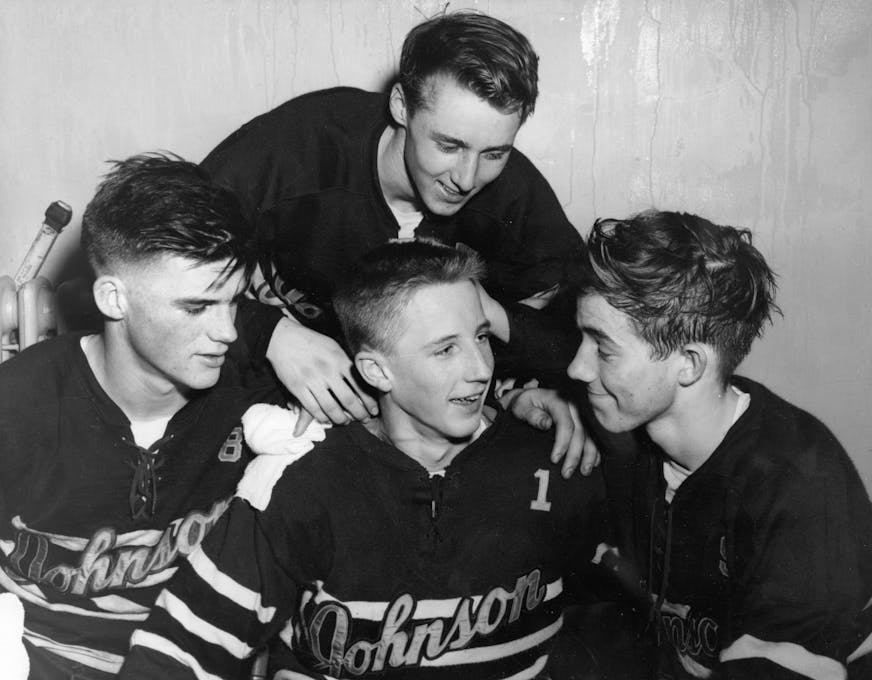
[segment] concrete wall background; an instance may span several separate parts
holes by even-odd
[[[520,133],[517,146],[533,158],[554,187],[573,223],[585,234],[595,217],[620,217],[651,206],[696,212],[718,222],[751,227],[759,248],[780,275],[780,304],[785,314],[756,346],[742,370],[822,418],[845,444],[872,489],[872,266],[872,6],[862,0],[556,0],[451,1],[450,8],[475,7],[509,21],[528,35],[541,57],[541,98],[536,112]],[[103,160],[164,148],[197,161],[237,125],[299,93],[340,83],[378,90],[392,74],[403,37],[411,26],[445,6],[445,0],[3,0],[0,13],[0,274],[15,274],[51,200],[63,199],[74,207],[73,225],[60,236],[43,272],[55,280],[64,275],[76,246],[80,216],[104,168]]]

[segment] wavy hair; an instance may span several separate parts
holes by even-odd
[[[117,161],[109,161],[112,165],[83,214],[82,229],[82,246],[95,272],[100,273],[120,265],[140,262],[165,254],[178,255],[203,263],[228,261],[227,275],[242,266],[247,278],[253,269],[255,257],[251,232],[235,195],[229,190],[214,183],[206,172],[195,164],[169,153],[148,153]]]
[[[719,376],[724,384],[748,353],[754,339],[762,335],[764,324],[780,311],[774,301],[776,289],[775,276],[760,253],[753,245],[750,230],[717,225],[703,218],[687,213],[647,211],[625,220],[597,220],[588,239],[590,273],[582,285],[582,293],[598,293],[612,306],[628,314],[640,336],[652,346],[652,356],[662,358],[690,342],[703,342],[715,348],[720,358]]]
[[[508,113],[520,112],[522,123],[533,112],[538,94],[538,57],[525,36],[504,22],[484,14],[468,10],[441,14],[414,27],[405,38],[401,53],[399,78],[410,115],[428,104],[428,79],[434,75],[447,75],[501,111]]]

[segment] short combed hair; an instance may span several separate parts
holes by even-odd
[[[242,266],[247,278],[253,269],[255,258],[251,233],[235,194],[212,181],[207,173],[198,166],[173,154],[150,153],[134,156],[122,161],[109,161],[112,165],[83,214],[82,229],[82,246],[96,274],[114,270],[118,266],[141,263],[162,255],[178,255],[203,263],[228,261],[228,275]]]
[[[508,113],[520,112],[522,123],[533,112],[538,94],[538,57],[526,37],[504,22],[484,14],[467,10],[441,14],[414,27],[406,36],[401,53],[399,77],[408,111],[413,114],[428,103],[427,80],[432,75],[447,75],[499,110]]]
[[[343,282],[338,286],[333,298],[334,309],[341,324],[349,352],[353,355],[365,347],[389,354],[401,332],[400,319],[414,292],[423,286],[483,280],[486,266],[476,252],[464,246],[452,247],[431,239],[410,241],[391,241],[376,248],[365,255],[357,262]]]
[[[597,220],[588,239],[589,256],[592,267],[588,278],[582,285],[582,293],[598,293],[612,306],[626,313],[633,320],[637,333],[653,347],[652,356],[662,358],[690,342],[703,342],[715,348],[720,358],[719,372],[722,383],[726,384],[738,365],[747,355],[754,339],[762,335],[764,324],[780,311],[774,302],[776,277],[753,244],[750,231],[716,224],[695,215],[684,213],[648,211],[625,220]]]

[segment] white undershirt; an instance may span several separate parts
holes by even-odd
[[[398,239],[409,240],[415,238],[415,230],[419,225],[423,218],[423,214],[419,211],[401,211],[396,209],[392,206],[389,206],[399,225]]]
[[[131,421],[130,426],[135,442],[141,447],[146,449],[163,436],[172,415],[151,420]],[[90,354],[93,350],[92,347],[98,336],[94,334],[83,336],[80,340],[80,346],[88,361],[91,365]]]
[[[663,472],[666,483],[665,496],[666,503],[671,503],[677,490],[691,473],[691,471],[672,460],[667,458],[663,464]],[[731,426],[736,423],[741,416],[748,408],[750,404],[750,395],[743,392],[734,386],[730,387],[738,397],[738,399],[733,417],[731,422]]]
[[[131,421],[130,426],[134,439],[138,446],[146,449],[163,436],[170,420],[171,416],[151,420],[143,421]]]

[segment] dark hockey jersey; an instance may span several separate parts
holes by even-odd
[[[454,459],[442,476],[434,475],[357,424],[331,430],[326,441],[283,473],[263,511],[255,508],[244,498],[237,498],[223,520],[161,596],[153,614],[137,634],[120,678],[233,678],[242,659],[285,627],[282,636],[296,657],[286,665],[302,677],[469,678],[534,678],[544,668],[551,645],[562,624],[562,608],[570,594],[584,593],[596,544],[604,537],[601,477],[563,479],[548,461],[552,437],[503,416]]]
[[[660,650],[652,678],[808,679],[844,680],[847,658],[866,634],[859,625],[858,615],[872,596],[872,509],[864,486],[844,449],[821,422],[748,379],[734,378],[734,385],[750,395],[750,404],[709,459],[682,482],[670,504],[664,498],[663,458],[655,445],[637,460],[632,497],[624,500],[633,506],[632,542],[621,551],[637,565],[651,613],[653,631]]]
[[[334,286],[350,263],[398,234],[399,226],[382,193],[377,170],[378,140],[389,123],[386,95],[345,87],[303,94],[248,122],[217,146],[201,164],[209,173],[238,193],[251,223],[256,226],[262,268],[271,284],[297,318],[310,327],[337,339],[340,335],[330,302]],[[463,243],[479,252],[489,267],[485,288],[507,308],[512,326],[512,351],[543,370],[563,372],[577,346],[574,326],[563,327],[551,316],[515,306],[517,302],[568,281],[587,265],[585,246],[544,177],[520,151],[513,149],[503,172],[451,218],[426,215],[414,235],[437,238],[449,244]],[[260,336],[269,337],[259,319],[266,313],[261,309],[248,323]]]
[[[274,389],[244,391],[235,365],[229,357],[217,386],[193,399],[170,420],[165,435],[146,451],[134,443],[128,419],[99,386],[80,347],[80,335],[67,335],[34,346],[0,367],[0,588],[18,595],[26,610],[24,639],[35,668],[39,657],[59,657],[67,667],[81,667],[82,677],[99,677],[119,671],[132,631],[145,620],[159,592],[182,558],[194,550],[227,506],[251,455],[242,437],[240,417],[252,401],[261,400]],[[144,512],[132,517],[130,494],[134,477],[143,457],[155,464],[155,493]]]

